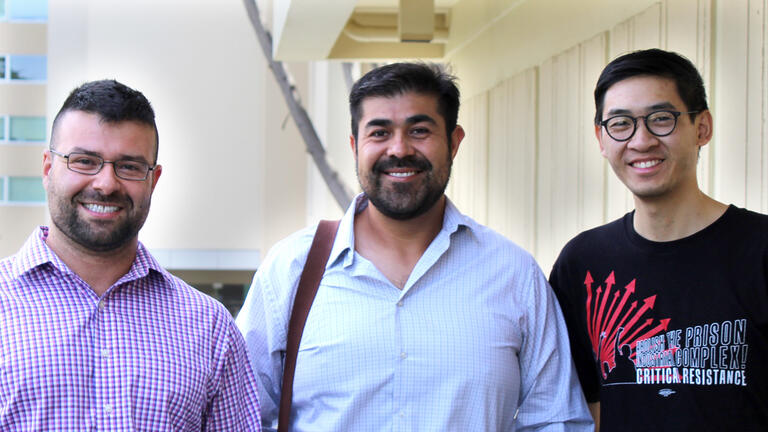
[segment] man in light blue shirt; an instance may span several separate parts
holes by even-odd
[[[356,83],[349,98],[352,118],[351,150],[355,153],[358,178],[363,191],[343,216],[320,287],[306,322],[297,359],[290,430],[294,431],[441,431],[592,430],[593,425],[573,368],[567,336],[560,309],[539,267],[529,254],[503,237],[460,213],[444,194],[455,155],[465,133],[456,123],[460,96],[452,78],[433,65],[398,63],[374,69]],[[277,243],[261,265],[237,322],[246,339],[258,380],[264,430],[276,429],[288,322],[297,286],[315,230],[312,226]]]

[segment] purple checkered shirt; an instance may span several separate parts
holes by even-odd
[[[260,416],[255,381],[248,362],[243,340],[230,315],[222,305],[192,288],[163,269],[140,243],[132,268],[100,297],[46,246],[47,227],[39,227],[17,254],[0,261],[0,431],[128,431],[260,431]]]

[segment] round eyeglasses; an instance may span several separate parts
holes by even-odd
[[[63,154],[52,149],[48,149],[50,153],[66,159],[68,169],[75,172],[88,175],[95,175],[99,173],[105,164],[112,164],[115,175],[119,178],[132,181],[141,181],[146,180],[149,172],[155,169],[156,166],[151,166],[145,162],[125,159],[116,161],[107,161],[100,157],[92,154],[77,152],[72,152],[68,154]]]
[[[692,114],[700,112],[698,111],[681,112],[668,110],[658,110],[650,113],[644,116],[633,117],[628,115],[620,115],[614,116],[600,122],[600,126],[604,127],[609,136],[616,141],[627,141],[633,137],[637,129],[637,121],[642,118],[646,128],[650,133],[658,137],[662,137],[670,135],[675,129],[678,117],[682,114]]]

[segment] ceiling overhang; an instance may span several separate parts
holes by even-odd
[[[437,9],[434,0],[337,0],[325,2],[314,0],[275,0],[273,4],[273,58],[283,61],[298,61],[331,59],[362,60],[404,58],[443,58],[449,34],[450,15],[447,8]]]

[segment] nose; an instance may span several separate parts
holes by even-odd
[[[114,165],[110,162],[105,162],[100,171],[93,176],[92,185],[94,189],[99,190],[103,195],[108,195],[119,189],[121,185],[120,180],[116,175],[114,169]]]
[[[395,131],[392,136],[387,149],[387,156],[394,156],[400,158],[410,155],[414,154],[414,148],[411,143],[406,133],[399,131]]]
[[[627,148],[642,152],[646,151],[658,144],[658,137],[652,134],[648,129],[643,117],[637,119],[636,129],[634,134],[627,143]]]

